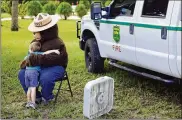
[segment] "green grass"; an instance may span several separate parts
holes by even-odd
[[[11,17],[11,15],[7,13],[1,13],[1,18],[7,18]]]
[[[93,80],[101,76],[105,76],[106,75],[114,78],[115,82],[114,101],[114,106],[112,110],[107,114],[99,118],[106,119],[135,118],[180,118],[181,113],[180,109],[179,94],[179,89],[177,85],[170,85],[160,82],[139,77],[132,75],[127,72],[112,67],[105,63],[105,73],[101,74],[92,74],[87,72],[85,68],[84,56],[84,52],[79,49],[78,39],[76,38],[76,34],[75,21],[61,21],[58,23],[59,27],[59,35],[64,41],[66,45],[69,57],[69,61],[67,70],[69,75],[70,80],[74,96],[72,99],[70,96],[70,94],[63,90],[59,95],[57,104],[54,107],[52,103],[47,106],[40,105],[37,111],[27,109],[23,106],[26,101],[26,97],[20,84],[17,78],[19,68],[19,64],[26,54],[28,49],[28,46],[33,37],[32,33],[27,30],[27,28],[31,21],[29,20],[20,20],[19,23],[20,28],[18,32],[10,32],[10,21],[3,21],[2,24],[3,25],[2,30],[2,75],[1,73],[2,81],[2,104],[1,114],[2,118],[23,118],[39,118],[41,119],[46,118],[52,119],[61,118],[78,118],[83,119],[83,90],[85,85],[88,81]],[[63,85],[65,89],[67,86],[66,81]]]

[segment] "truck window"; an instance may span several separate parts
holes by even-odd
[[[146,16],[159,17],[165,17],[166,15],[168,5],[169,1],[170,0],[145,0],[144,3],[142,14],[142,16]]]
[[[136,0],[120,0],[113,2],[113,4],[111,6],[110,17],[115,17],[120,15],[121,16],[132,16],[134,12]]]

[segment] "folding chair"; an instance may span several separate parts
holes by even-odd
[[[64,80],[67,80],[69,88],[68,92],[69,90],[71,94],[71,97],[73,97],[73,93],[72,92],[71,87],[68,76],[67,71],[65,71],[64,76],[64,77],[56,80],[56,82],[59,82],[60,83],[58,88],[57,91],[55,98],[54,104],[56,104],[58,95],[61,89],[62,83]]]
[[[64,76],[63,78],[60,78],[55,81],[56,83],[60,83],[58,88],[57,91],[54,102],[54,104],[56,104],[58,95],[61,89],[62,83],[64,80],[67,80],[69,88],[70,89],[66,91],[70,91],[71,95],[71,97],[73,97],[73,93],[72,92],[71,87],[68,76],[67,71],[65,71]],[[39,83],[38,90],[40,85]]]

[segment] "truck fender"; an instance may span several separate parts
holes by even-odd
[[[84,36],[82,35],[86,32],[84,31],[90,31],[94,36],[97,40],[98,42],[99,38],[99,33],[98,35],[99,32],[97,28],[95,27],[97,26],[93,26],[94,23],[90,24],[84,24],[84,27],[82,27],[81,38],[81,40]]]
[[[93,25],[95,23],[91,23],[89,24],[84,24],[84,27],[82,27],[81,36],[80,43],[81,41],[82,47],[82,51],[84,49],[84,45],[87,39],[88,40],[90,38],[95,38],[98,45],[98,47],[100,52],[100,45],[99,40],[100,42],[99,34],[99,30],[95,27],[97,26]]]

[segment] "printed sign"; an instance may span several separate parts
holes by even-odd
[[[113,27],[113,38],[117,44],[120,40],[120,26],[116,26],[118,25],[114,26]]]
[[[112,47],[115,52],[121,52],[121,48],[120,45],[113,45]]]

